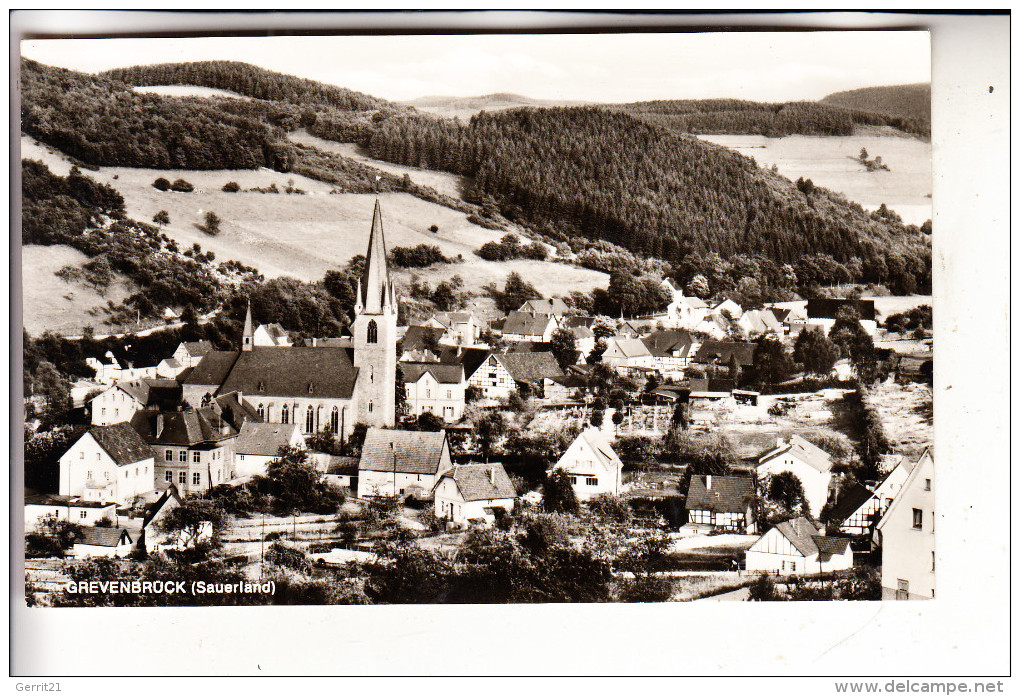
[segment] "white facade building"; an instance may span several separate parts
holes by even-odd
[[[934,462],[930,449],[925,449],[888,510],[878,524],[876,534],[880,536],[882,548],[882,575],[883,599],[930,599],[935,597],[935,507]]]

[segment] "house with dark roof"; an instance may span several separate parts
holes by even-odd
[[[695,343],[689,332],[685,330],[668,329],[653,332],[641,338],[652,357],[651,366],[655,368],[665,376],[680,376],[688,365],[693,354]]]
[[[316,470],[320,472],[325,480],[338,487],[346,488],[350,491],[357,491],[359,476],[359,457],[354,457],[313,452],[309,452],[310,460],[314,463]]]
[[[873,300],[851,299],[817,298],[807,300],[806,311],[807,315],[806,326],[810,328],[821,328],[827,335],[841,311],[848,310],[856,314],[859,318],[860,324],[870,336],[874,337],[877,326],[875,305]]]
[[[506,341],[523,341],[546,342],[550,341],[553,334],[559,326],[557,317],[552,314],[538,312],[512,311],[507,316],[502,328],[502,338]]]
[[[441,341],[446,331],[445,327],[425,325],[410,325],[399,342],[400,361],[411,359],[406,356],[410,353],[428,351],[438,356],[441,349]]]
[[[93,426],[60,457],[59,495],[75,496],[87,501],[115,502],[121,505],[133,505],[136,501],[155,497],[154,472],[154,451],[128,422],[102,426]]]
[[[896,496],[902,488],[916,464],[908,456],[900,455],[893,459],[893,463],[887,470],[888,472],[866,498],[861,490],[853,497],[847,496],[845,500],[842,494],[836,501],[834,509],[830,515],[830,519],[839,522],[839,533],[855,535],[873,534],[878,523],[890,507]]]
[[[25,530],[30,532],[43,520],[62,520],[84,525],[93,525],[102,520],[116,522],[116,503],[112,501],[94,501],[84,500],[78,496],[73,496],[35,493],[25,489],[24,508]]]
[[[430,412],[448,422],[455,422],[463,416],[467,383],[462,364],[424,363],[401,363],[401,371],[405,392],[405,402],[408,415],[416,416]]]
[[[71,553],[75,558],[83,558],[100,556],[111,557],[124,557],[131,553],[135,545],[134,539],[129,531],[123,528],[107,527],[83,527],[76,538]]]
[[[791,472],[802,484],[806,501],[812,514],[817,515],[828,500],[831,486],[833,461],[828,453],[802,437],[794,434],[786,441],[778,439],[775,447],[759,456],[755,469],[759,481],[766,481],[768,477],[784,472]]]
[[[305,448],[305,438],[296,424],[267,423],[248,421],[242,425],[233,444],[234,456],[234,472],[237,477],[256,475],[265,475],[268,463],[277,458],[280,448],[285,447]]]
[[[545,380],[564,376],[552,352],[530,352],[528,353],[490,353],[468,379],[468,385],[478,387],[485,398],[494,399],[507,398],[512,391],[527,392],[534,396],[543,397]]]
[[[140,378],[117,382],[93,398],[90,403],[92,425],[109,425],[113,423],[130,421],[134,413],[143,409],[175,408],[183,400],[183,391],[175,379]]]
[[[754,351],[756,347],[755,343],[745,342],[706,340],[698,349],[691,362],[708,367],[715,366],[722,368],[728,368],[732,359],[736,360],[737,365],[742,368],[752,366]]]
[[[412,495],[427,499],[442,474],[452,467],[449,445],[445,429],[438,432],[409,431],[375,428],[368,428],[362,449],[358,475],[358,497],[399,496]]]
[[[560,317],[564,316],[571,309],[561,298],[552,298],[550,299],[537,299],[529,300],[522,305],[518,310],[522,312],[542,313]]]
[[[512,512],[517,492],[501,463],[457,465],[441,475],[433,490],[434,513],[438,519],[445,519],[458,524],[476,521],[491,525],[496,519],[497,515]]]
[[[699,400],[716,401],[729,398],[732,394],[736,387],[736,383],[733,379],[713,378],[693,378],[688,381],[690,390],[689,395],[689,400]]]
[[[213,350],[213,346],[211,342],[206,340],[190,342],[181,342],[171,357],[185,367],[193,367],[198,364],[202,357]]]
[[[131,426],[155,452],[155,488],[160,492],[174,484],[182,495],[200,494],[234,477],[234,443],[238,431],[212,407],[178,411],[156,412],[140,411],[132,418]]]
[[[753,500],[755,494],[753,481],[747,476],[728,476],[696,475],[691,477],[685,505],[689,523],[742,534],[754,531]]]
[[[763,535],[748,548],[745,558],[746,570],[750,572],[784,575],[809,574],[848,569],[853,566],[853,553],[848,538],[826,536],[821,526],[805,517],[799,517],[778,524]]]
[[[442,329],[443,333],[439,341],[444,344],[468,346],[475,345],[478,341],[485,323],[469,311],[435,312],[427,322],[428,326]]]

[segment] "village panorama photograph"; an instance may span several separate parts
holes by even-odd
[[[936,596],[933,415],[931,51],[925,31],[743,32],[25,39],[18,64],[24,429],[24,601],[30,607],[926,600]]]

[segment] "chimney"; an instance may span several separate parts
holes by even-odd
[[[490,484],[495,487],[495,471],[494,467],[489,467],[489,476]]]
[[[156,420],[156,431],[155,435],[157,439],[160,437],[164,429],[164,416],[162,413],[158,413]]]
[[[706,488],[707,490],[711,490],[712,484],[712,475],[706,475]]]

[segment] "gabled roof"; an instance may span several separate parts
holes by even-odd
[[[736,383],[733,379],[717,378],[695,378],[689,380],[691,394],[700,393],[722,393],[731,394],[736,387]]]
[[[802,437],[794,434],[790,436],[786,444],[778,446],[759,457],[758,461],[760,465],[788,451],[802,461],[818,471],[822,473],[830,471],[833,463],[831,457],[823,450]]]
[[[922,451],[915,462],[908,476],[893,499],[892,503],[888,508],[882,518],[877,525],[877,529],[882,529],[888,520],[892,519],[894,510],[898,508],[900,503],[906,496],[907,491],[911,490],[921,471],[924,467],[920,466],[926,458],[931,458],[932,462],[932,466],[934,466],[934,460],[931,445]]]
[[[491,350],[478,348],[466,348],[458,355],[454,352],[449,353],[445,352],[441,356],[441,360],[449,360],[449,364],[459,364],[463,366],[465,377],[469,379],[480,366],[484,363],[491,353]]]
[[[437,312],[432,315],[431,319],[439,323],[448,329],[453,328],[456,324],[472,322],[473,316],[471,312],[463,311],[451,311],[449,312]]]
[[[203,356],[213,350],[213,346],[211,342],[207,340],[199,340],[201,341],[183,342],[180,344],[190,356],[195,357]]]
[[[459,384],[465,381],[464,370],[461,365],[453,365],[425,362],[427,363],[402,363],[401,368],[404,383],[410,383],[417,382],[426,373],[430,374],[437,382],[447,384]]]
[[[524,382],[538,385],[542,384],[543,379],[558,377],[564,375],[552,353],[546,352],[536,352],[534,353],[518,353],[494,354],[495,359],[507,370],[515,381]]]
[[[182,367],[182,364],[177,360],[171,357],[172,358],[164,358],[161,362],[161,364],[165,364],[168,367],[173,368],[177,368]]]
[[[547,314],[561,316],[571,309],[562,299],[556,298],[550,299],[542,299],[530,300],[526,302],[520,307],[519,311],[524,312],[534,312]]]
[[[253,401],[263,396],[282,397],[327,398],[350,399],[357,379],[358,369],[353,364],[350,350],[342,348],[316,347],[266,347],[256,346],[240,354],[222,385],[221,392],[240,391]]]
[[[31,493],[26,489],[24,500],[24,505],[34,505],[77,508],[91,508],[100,509],[117,506],[114,501],[101,502],[101,501],[84,500],[77,496],[73,496],[39,493]]]
[[[754,487],[753,482],[749,477],[739,476],[711,476],[711,488],[708,487],[708,477],[696,475],[691,478],[686,501],[686,510],[710,510],[715,512],[732,513],[744,513],[747,509],[750,499],[754,494]]]
[[[741,320],[751,333],[780,332],[782,329],[782,325],[771,311],[767,310],[749,310],[742,315]]]
[[[453,469],[446,472],[436,484],[438,486],[442,479],[448,478],[454,481],[464,501],[494,500],[499,499],[516,498],[516,491],[505,470],[502,465],[498,464],[481,464],[455,465]]]
[[[627,357],[641,357],[650,355],[650,351],[644,342],[639,338],[618,337],[611,339],[610,348],[614,343],[620,353]]]
[[[117,381],[111,388],[120,389],[143,406],[148,406],[158,404],[168,404],[181,401],[182,391],[180,384],[174,379],[143,378],[139,379]],[[163,362],[170,362],[169,358]]]
[[[797,550],[805,557],[809,557],[818,553],[818,547],[812,537],[817,536],[820,529],[816,524],[804,517],[799,517],[779,523],[774,528],[786,537]]]
[[[89,433],[118,466],[129,465],[150,458],[154,458],[155,454],[151,448],[133,427],[127,421],[104,426],[94,426],[90,428]]]
[[[234,444],[234,450],[236,454],[267,456],[277,456],[280,447],[291,444],[295,432],[299,432],[299,426],[293,423],[289,424],[244,422]]]
[[[589,427],[582,431],[575,440],[575,443],[580,440],[587,444],[595,459],[604,467],[608,468],[616,466],[622,467],[622,462],[600,431],[593,427]]]
[[[511,311],[503,324],[502,334],[535,335],[540,336],[544,334],[550,322],[554,322],[553,315],[545,313],[536,313],[517,311]]]
[[[739,342],[706,340],[701,345],[693,358],[694,362],[707,364],[714,361],[724,365],[729,363],[731,356],[736,356],[738,365],[742,367],[753,365],[753,357],[756,344],[747,342]]]
[[[821,298],[807,300],[806,310],[808,319],[835,319],[842,308],[849,307],[855,309],[861,320],[875,320],[875,305],[873,300],[864,300]]]
[[[323,474],[357,476],[359,469],[359,459],[355,457],[336,455],[330,455],[326,461],[318,468]]]
[[[399,362],[404,363],[424,363],[428,362],[435,363],[441,362],[440,357],[430,350],[425,349],[423,350],[417,350],[405,351],[400,355]]]
[[[417,351],[427,349],[433,346],[438,346],[439,341],[445,332],[445,329],[437,327],[413,325],[408,327],[400,343],[400,347],[401,351]]]
[[[811,539],[818,550],[820,561],[826,561],[833,555],[841,555],[845,553],[850,543],[850,539],[843,537],[833,537],[818,535],[812,535]]]
[[[245,401],[238,392],[230,392],[215,397],[212,408],[237,431],[245,421],[262,422],[263,420],[252,405]]]
[[[526,340],[528,341],[516,341],[507,346],[505,350],[506,353],[522,353],[549,352],[551,347],[551,342],[535,341]]]
[[[260,325],[256,330],[261,329],[275,342],[282,338],[288,338],[288,332],[278,323]]]
[[[359,470],[435,475],[438,471],[446,441],[446,431],[430,432],[392,430],[372,427],[367,431],[359,464]]]
[[[678,353],[680,357],[685,357],[694,343],[691,336],[686,330],[661,330],[649,334],[641,338],[653,357],[671,357]]]
[[[855,483],[850,487],[842,490],[839,496],[830,511],[829,516],[830,520],[841,523],[852,515],[874,496],[873,492],[859,483]]]
[[[75,541],[81,544],[108,547],[115,547],[120,545],[122,539],[126,539],[128,544],[132,543],[132,538],[128,530],[121,528],[87,527],[83,527]]]
[[[142,439],[151,445],[193,446],[205,443],[214,443],[237,436],[237,431],[212,408],[205,407],[186,411],[159,412],[139,411],[133,415],[130,425]]]
[[[581,325],[579,326],[566,327],[573,335],[576,341],[595,337],[594,332],[587,326]]]
[[[143,523],[143,528],[148,527],[157,516],[169,505],[175,507],[181,504],[182,500],[175,484],[171,482],[168,487],[152,506],[148,507]]]
[[[223,384],[241,353],[237,351],[210,351],[204,355],[198,364],[189,373],[177,376],[182,385],[208,385],[216,387]]]

